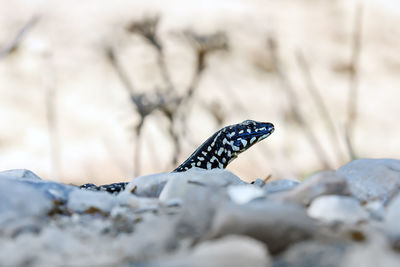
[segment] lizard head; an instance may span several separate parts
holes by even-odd
[[[227,139],[226,146],[231,149],[234,154],[238,154],[246,150],[255,144],[266,138],[273,133],[274,129],[274,125],[270,123],[261,122],[257,122],[252,120],[246,120],[241,123],[234,125],[226,127],[226,133],[225,135]]]

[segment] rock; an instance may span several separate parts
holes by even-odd
[[[313,200],[308,210],[308,215],[313,218],[320,220],[327,223],[340,222],[350,224],[354,224],[365,221],[369,218],[368,214],[361,206],[358,200],[351,197],[332,195],[328,195],[324,196],[321,196]]]
[[[33,188],[45,194],[48,198],[62,202],[66,201],[70,192],[74,190],[78,190],[78,188],[74,186],[67,185],[55,182],[47,181],[41,179],[31,171],[23,169],[13,170],[5,171],[0,173],[0,179],[7,179],[15,183],[24,184]]]
[[[386,213],[384,204],[382,201],[376,200],[375,201],[371,201],[365,204],[364,208],[369,212],[370,216],[371,219],[375,220],[380,221],[384,219]]]
[[[250,185],[234,185],[228,186],[227,191],[228,195],[232,201],[236,203],[237,204],[244,204],[256,199],[258,199],[264,197],[264,191],[260,188],[254,185],[248,184]]]
[[[363,201],[370,201],[378,199],[385,202],[395,193],[399,192],[400,182],[400,160],[392,159],[359,159],[350,162],[338,169],[337,173],[346,179],[347,182],[352,195]]]
[[[171,178],[168,181],[161,193],[159,198],[162,202],[172,198],[184,198],[186,194],[191,194],[193,190],[197,190],[200,187],[227,187],[228,185],[232,185],[247,184],[238,177],[232,173],[228,171],[219,169],[211,170],[205,170],[197,168],[192,168],[185,172],[177,173],[170,173]]]
[[[212,226],[211,232],[211,236],[218,237],[230,234],[248,235],[267,244],[269,251],[273,254],[279,253],[294,243],[313,237],[318,228],[312,219],[308,217],[305,209],[299,206],[281,203],[277,203],[270,201],[257,201],[242,205],[227,202],[218,207]]]
[[[348,250],[342,262],[341,267],[352,267],[356,266],[371,267],[382,266],[389,267],[393,267],[400,266],[400,256],[392,251],[388,243],[381,237],[376,237],[371,240],[365,244],[361,245],[353,246]]]
[[[386,215],[384,219],[384,228],[387,235],[393,243],[394,242],[399,242],[400,240],[400,223],[399,225],[400,219],[400,194],[399,194],[388,204]]]
[[[294,188],[298,185],[300,184],[300,182],[293,180],[276,180],[274,181],[273,181],[266,183],[264,187],[263,186],[264,191],[268,194],[279,192],[286,191],[290,190]]]
[[[339,176],[335,171],[322,171],[315,174],[308,178],[303,182],[291,190],[273,194],[272,193],[271,198],[278,200],[298,203],[306,206],[310,204],[312,200],[319,196],[326,195],[336,194],[337,195],[348,195],[349,193],[346,181],[343,177]]]
[[[79,190],[74,190],[69,196],[67,207],[71,210],[80,213],[101,211],[99,212],[109,213],[116,202],[115,198],[116,197],[106,192],[99,191]]]
[[[251,183],[252,184],[259,187],[264,187],[265,183],[262,179],[258,178],[256,180]]]
[[[149,263],[149,266],[158,267],[156,266],[171,267],[185,267],[189,266],[194,267],[204,267],[202,266],[213,267],[227,266],[236,267],[248,266],[261,267],[267,267],[271,266],[271,259],[264,244],[249,237],[231,235],[233,236],[227,236],[220,239],[204,242],[195,247],[192,251],[182,252],[172,257]]]
[[[52,209],[53,207],[53,202],[42,193],[31,186],[27,184],[24,184],[16,180],[0,177],[0,229],[4,227],[7,224],[12,224],[25,219],[32,219],[37,220],[45,218]]]
[[[292,246],[274,261],[273,267],[309,267],[313,266],[324,267],[336,267],[340,265],[345,254],[346,250],[349,245],[340,243],[326,243],[314,241],[306,241],[295,244]]]
[[[157,174],[154,174],[133,178],[126,187],[124,192],[129,193],[134,192],[134,194],[138,196],[155,198],[159,197],[161,192],[168,180],[175,176],[179,176],[179,173],[161,173]]]
[[[31,171],[26,169],[11,169],[13,170],[8,170],[0,172],[0,177],[2,176],[10,178],[21,178],[35,180],[42,180],[41,178]]]
[[[190,239],[193,243],[204,238],[209,233],[212,222],[217,209],[223,203],[229,201],[224,188],[195,185],[190,185],[194,187],[187,193],[182,200],[182,205],[181,210],[178,216],[178,221],[176,231],[176,235]]]

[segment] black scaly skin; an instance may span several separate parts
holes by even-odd
[[[274,126],[270,123],[258,122],[250,120],[246,120],[238,124],[227,126],[218,131],[209,138],[183,163],[172,172],[182,172],[194,167],[196,167],[208,170],[218,168],[223,169],[241,153],[245,151],[255,144],[268,137],[274,130]],[[81,188],[96,191],[105,191],[111,193],[118,193],[124,190],[128,183],[123,182],[99,186],[92,184],[85,184],[79,187]]]

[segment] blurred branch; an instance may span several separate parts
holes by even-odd
[[[302,115],[298,106],[299,101],[298,100],[291,84],[283,70],[281,63],[278,56],[276,40],[271,37],[269,37],[267,41],[268,47],[270,49],[275,70],[281,82],[282,87],[285,91],[289,101],[291,110],[295,120],[306,136],[310,144],[314,150],[318,158],[325,169],[331,169],[332,167],[328,160],[327,156],[321,145],[315,135],[310,126]]]
[[[11,41],[2,48],[0,50],[0,59],[1,59],[15,51],[18,47],[21,42],[26,36],[29,31],[34,27],[39,20],[39,16],[34,16],[26,22]]]
[[[158,15],[153,17],[147,17],[137,21],[132,22],[128,27],[127,30],[132,33],[135,33],[141,36],[145,39],[154,47],[157,52],[157,62],[163,79],[166,85],[168,91],[172,91],[174,89],[166,64],[165,59],[165,55],[163,46],[158,37],[157,32],[159,22],[160,18]]]
[[[296,57],[304,78],[307,86],[306,86],[314,102],[314,103],[318,110],[319,115],[321,116],[324,123],[331,138],[332,145],[336,151],[336,154],[340,162],[342,158],[342,152],[340,148],[340,144],[339,137],[336,131],[332,118],[324,101],[322,96],[321,96],[312,76],[309,65],[306,59],[301,51],[297,51],[297,57]]]
[[[355,11],[354,24],[354,28],[352,44],[352,50],[349,83],[348,108],[348,116],[346,124],[346,142],[347,146],[351,159],[357,158],[354,148],[353,144],[354,138],[354,132],[357,115],[358,92],[359,82],[359,73],[360,57],[362,46],[362,31],[363,9],[363,2],[359,1],[356,7]]]

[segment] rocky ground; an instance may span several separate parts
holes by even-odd
[[[290,180],[264,181],[260,179],[248,184],[232,173],[224,170],[207,171],[195,169],[182,173],[154,174],[133,179],[124,192],[117,195],[100,192],[81,190],[74,186],[43,180],[29,170],[13,170],[0,173],[0,266],[274,266],[278,267],[291,266],[400,266],[399,244],[400,236],[400,161],[393,159],[360,159],[351,162],[334,171],[325,171],[314,174],[301,183]]]

